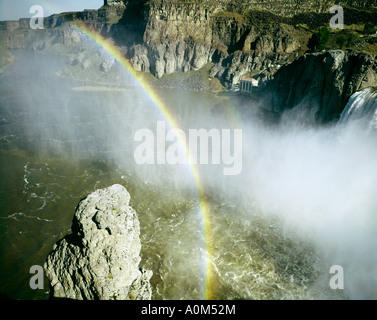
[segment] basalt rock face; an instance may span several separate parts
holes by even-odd
[[[289,26],[276,25],[268,28],[262,26],[258,27],[253,26],[247,31],[241,39],[236,42],[240,49],[238,49],[229,54],[218,54],[219,50],[214,52],[219,56],[213,59],[214,65],[211,71],[211,76],[220,78],[223,83],[230,87],[238,84],[241,77],[248,72],[257,70],[262,71],[278,65],[286,64],[291,54],[300,47],[300,43],[292,34]],[[264,77],[257,80],[265,81]],[[234,46],[234,44],[230,44],[228,47]]]
[[[93,29],[107,37],[114,39],[115,44],[123,48],[135,70],[149,72],[158,78],[166,74],[198,70],[208,63],[214,64],[209,76],[218,78],[227,88],[236,85],[243,74],[252,70],[262,70],[276,64],[283,64],[292,52],[301,46],[290,28],[277,24],[273,27],[255,23],[253,27],[242,15],[249,10],[268,10],[272,13],[288,16],[307,11],[324,12],[333,1],[323,0],[314,2],[308,1],[255,0],[235,1],[229,0],[209,1],[107,0],[99,10],[86,10],[82,12],[70,12],[45,18],[44,37],[38,38],[36,33],[28,27],[28,19],[22,19],[18,23],[0,25],[7,33],[7,48],[31,48],[36,51],[45,50],[57,42],[69,46],[76,45],[78,37],[69,25],[71,21],[82,20]]]
[[[314,115],[315,119],[320,122],[329,122],[338,118],[351,95],[356,92],[368,87],[377,85],[377,64],[374,57],[365,53],[358,53],[351,51],[334,50],[325,53],[307,54],[301,57],[292,63],[283,67],[275,74],[274,78],[267,86],[268,91],[273,93],[271,105],[275,107],[275,111],[282,111],[291,109],[295,109],[296,111],[305,110],[306,114],[310,114]]]
[[[126,189],[120,185],[114,185],[108,188],[95,191],[79,203],[73,218],[72,233],[66,236],[55,245],[53,250],[48,256],[44,268],[51,287],[50,295],[55,298],[79,299],[124,300],[134,299],[141,300],[151,300],[151,287],[149,281],[153,272],[139,268],[141,246],[139,237],[140,229],[137,213],[129,206],[130,196]]]
[[[226,86],[231,87],[239,82],[240,77],[247,72],[255,69],[260,70],[285,61],[292,52],[299,48],[300,42],[293,36],[289,26],[282,26],[277,24],[273,26],[252,26],[240,15],[235,12],[224,14],[224,10],[231,10],[229,1],[188,2],[150,1],[143,8],[143,14],[146,24],[142,42],[132,45],[130,52],[130,60],[135,70],[150,72],[159,78],[166,74],[200,69],[209,62],[214,64],[209,76],[219,78]],[[241,7],[251,1],[240,3]]]
[[[376,0],[319,0],[315,1],[299,0],[202,0],[193,1],[183,0],[178,1],[168,0],[105,0],[103,6],[97,10],[86,10],[82,12],[69,12],[45,18],[45,30],[36,32],[29,29],[29,19],[20,19],[20,21],[0,23],[0,30],[5,33],[6,44],[9,49],[30,48],[36,51],[45,50],[57,43],[67,46],[75,46],[86,43],[87,39],[78,40],[77,30],[69,25],[71,21],[80,20],[105,37],[113,39],[115,45],[121,48],[135,70],[148,72],[159,78],[166,75],[178,72],[197,71],[207,64],[211,65],[210,78],[217,77],[226,88],[233,88],[238,84],[241,77],[250,71],[263,82],[270,79],[277,70],[276,66],[284,65],[291,61],[295,55],[302,55],[306,50],[306,45],[312,33],[304,29],[295,26],[308,23],[314,29],[311,20],[317,21],[318,17],[307,19],[306,14],[321,14],[322,23],[326,24],[329,20],[329,8],[335,4],[339,4],[361,8],[368,8],[377,6]],[[92,62],[92,67],[105,72],[109,70],[102,60],[97,66]]]
[[[151,1],[142,9],[144,10],[142,14],[146,23],[143,35],[143,41],[131,47],[131,62],[136,70],[147,71],[159,78],[165,74],[170,74],[179,71],[185,72],[191,70],[198,70],[211,60],[214,49],[212,45],[212,30],[209,21],[209,16],[210,12],[215,6],[206,7],[196,3],[174,3],[162,1]]]
[[[135,70],[149,72],[158,78],[166,74],[198,70],[208,63],[213,64],[209,77],[217,77],[225,87],[231,88],[238,84],[241,76],[249,72],[262,72],[270,68],[272,70],[260,75],[260,80],[265,81],[264,77],[275,72],[272,68],[288,63],[296,52],[303,53],[311,33],[292,26],[306,21],[304,17],[296,18],[303,13],[329,14],[329,8],[335,4],[355,5],[356,1],[350,0],[341,1],[331,0],[308,1],[304,0],[246,0],[242,1],[224,0],[214,1],[206,0],[194,1],[148,0],[150,1],[135,0],[123,2],[126,8],[122,19],[111,28],[111,36],[119,43],[129,48],[127,55]],[[376,0],[365,1],[358,7],[366,7],[376,5]],[[291,23],[286,23],[288,17],[292,18]],[[327,23],[330,16],[323,17]],[[252,17],[245,13],[254,12]],[[120,1],[115,1],[118,7]],[[283,20],[273,22],[278,18]]]

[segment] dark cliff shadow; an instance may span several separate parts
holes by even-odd
[[[118,46],[124,46],[129,47],[135,44],[143,43],[143,38],[147,22],[144,18],[145,10],[145,1],[139,1],[135,3],[129,3],[122,16],[120,20],[116,24],[112,25],[109,32],[109,36],[112,37]]]
[[[233,44],[229,45],[228,50],[229,54],[231,54],[235,52],[236,51],[241,51],[244,49],[245,43],[245,42],[251,31],[251,28],[249,28],[245,30],[239,40],[237,41]]]

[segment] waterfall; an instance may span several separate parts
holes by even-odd
[[[369,130],[377,130],[377,88],[375,87],[373,88],[368,88],[358,92],[354,93],[350,98],[345,108],[340,117],[339,124],[344,124],[348,123],[352,121],[360,121]]]

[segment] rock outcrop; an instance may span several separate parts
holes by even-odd
[[[9,49],[30,48],[36,51],[44,51],[56,44],[72,47],[84,46],[89,41],[80,35],[69,23],[75,20],[80,20],[106,38],[111,38],[129,60],[135,70],[151,73],[159,79],[166,75],[181,72],[196,71],[204,67],[209,69],[209,79],[217,78],[223,86],[229,89],[235,89],[241,77],[247,74],[258,77],[259,83],[269,80],[280,66],[289,63],[307,51],[307,44],[313,30],[329,23],[331,16],[328,9],[335,4],[344,5],[345,20],[347,24],[377,23],[376,12],[377,0],[320,0],[316,1],[298,0],[244,0],[240,1],[230,0],[211,1],[207,0],[188,1],[158,0],[105,0],[103,6],[97,10],[86,10],[82,12],[69,12],[46,17],[44,23],[46,29],[38,33],[30,29],[28,19],[10,22],[0,22],[0,30]],[[92,75],[100,70],[111,78],[112,63],[103,59],[98,64],[92,52],[88,52],[92,57],[81,68],[89,72],[81,74],[89,79],[93,79]],[[67,50],[67,54],[71,54],[73,50]],[[59,52],[65,50],[59,47]]]
[[[209,76],[219,78],[225,86],[231,87],[237,84],[242,75],[254,69],[261,70],[273,64],[280,63],[285,60],[291,53],[299,48],[301,44],[293,35],[289,27],[276,24],[272,26],[260,24],[256,21],[251,22],[238,12],[242,12],[241,7],[245,6],[244,11],[259,7],[259,3],[251,1],[245,1],[232,8],[229,1],[181,2],[177,3],[169,1],[148,1],[148,5],[143,8],[142,15],[146,24],[142,42],[135,44],[129,44],[131,62],[134,68],[139,71],[148,71],[159,79],[165,74],[198,70],[208,63],[215,64]]]
[[[66,236],[55,245],[53,250],[48,256],[44,268],[51,287],[50,293],[53,298],[114,300],[112,299],[127,300],[131,299],[142,300],[151,299],[151,287],[149,281],[153,272],[139,268],[141,244],[139,239],[140,229],[137,213],[129,206],[130,196],[126,189],[120,185],[114,185],[110,187],[95,191],[79,203],[72,222],[72,233]]]
[[[368,54],[351,51],[334,50],[324,53],[320,53],[306,54],[290,64],[281,68],[275,73],[274,78],[266,87],[273,94],[271,104],[274,108],[274,111],[281,111],[296,108],[297,111],[304,110],[315,116],[315,120],[323,123],[338,119],[349,98],[354,93],[363,89],[377,84],[377,63],[374,57]]]

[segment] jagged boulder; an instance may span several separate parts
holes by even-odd
[[[149,281],[153,272],[139,268],[141,244],[139,236],[140,232],[139,220],[134,209],[129,206],[130,196],[126,189],[120,185],[113,186],[95,191],[79,203],[72,222],[72,232],[54,245],[53,251],[49,254],[44,266],[51,290],[50,295],[54,298],[116,300],[128,300],[132,299],[143,300],[151,300],[151,287]]]
[[[100,66],[100,70],[104,72],[109,72],[109,71],[113,66],[115,62],[115,59],[113,57],[109,57],[107,58],[102,62]]]

